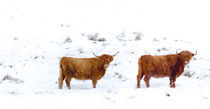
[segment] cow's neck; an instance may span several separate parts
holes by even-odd
[[[102,73],[106,73],[105,72],[107,68],[107,66],[104,60],[100,59],[98,60],[99,62],[98,61],[100,68],[99,66],[100,69],[101,74]]]
[[[185,61],[180,58],[179,59],[178,57],[177,62],[175,66],[175,72],[177,72],[176,77],[178,77],[184,72],[185,62]]]

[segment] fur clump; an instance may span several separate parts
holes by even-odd
[[[144,80],[145,82],[147,87],[150,87],[149,81],[151,77],[159,78],[164,77],[169,77],[170,79],[170,87],[175,87],[175,82],[177,77],[178,77],[184,72],[184,68],[186,64],[188,64],[191,59],[195,54],[194,54],[189,51],[183,51],[177,54],[165,55],[158,56],[144,55],[139,58],[138,65],[139,68],[137,78],[137,88],[140,88],[140,82],[144,75]]]

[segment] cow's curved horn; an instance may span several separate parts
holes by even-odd
[[[197,54],[197,49],[195,54],[196,56]]]
[[[93,51],[93,55],[96,57],[99,57],[94,53]]]
[[[118,51],[117,53],[112,56],[114,57],[120,52]]]

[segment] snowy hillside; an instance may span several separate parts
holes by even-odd
[[[50,109],[83,108],[105,109],[108,108],[172,108],[210,109],[210,59],[209,42],[210,32],[209,34],[210,26],[209,3],[203,0],[198,3],[195,1],[179,0],[175,2],[170,2],[166,0],[157,1],[121,0],[108,0],[104,1],[94,0],[36,0],[32,1],[24,0],[9,0],[5,1],[0,1],[0,94],[0,108],[7,109],[17,108],[23,109],[52,108]],[[188,50],[192,52],[198,51],[198,53],[185,68],[184,74],[177,79],[176,83],[177,87],[173,89],[169,87],[169,78],[156,79],[152,78],[150,82],[151,88],[146,88],[144,81],[141,81],[141,89],[136,89],[136,79],[138,67],[137,62],[139,57],[145,54],[158,55],[175,54],[176,50],[180,52],[182,50]],[[62,90],[58,90],[58,84],[59,68],[58,64],[61,57],[66,56],[83,58],[94,57],[93,52],[98,55],[107,54],[115,54],[118,50],[119,52],[107,70],[105,75],[97,84],[97,88],[93,90],[91,81],[81,81],[73,79],[71,83],[72,90],[68,90],[65,84]]]

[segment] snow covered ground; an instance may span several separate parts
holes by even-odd
[[[210,109],[210,53],[209,49],[210,45],[209,39],[210,35],[210,18],[209,11],[210,9],[208,1],[203,0],[197,1],[178,0],[173,2],[166,0],[155,1],[155,0],[146,1],[140,0],[106,0],[102,1],[98,0],[36,0],[32,1],[26,0],[11,0],[3,1],[0,1],[0,100],[0,108],[6,109],[19,108],[23,109],[30,108],[34,109],[41,108],[61,109],[70,108],[93,108],[97,109],[116,108],[174,108]],[[140,56],[145,54],[160,55],[176,53],[176,50],[190,50],[192,53],[198,50],[198,54],[194,57],[186,67],[183,75],[177,79],[176,83],[177,87],[174,89],[169,88],[169,78],[156,79],[152,78],[150,82],[151,88],[147,88],[142,80],[140,89],[136,89],[137,61]],[[58,64],[61,57],[65,56],[80,57],[84,58],[93,57],[92,51],[97,55],[106,54],[113,54],[120,51],[107,70],[106,74],[102,79],[98,81],[97,88],[93,90],[91,81],[80,81],[73,79],[71,83],[72,89],[68,90],[64,84],[63,90],[58,90],[58,86],[57,82],[59,74],[59,69]],[[12,80],[5,79],[7,74]],[[89,39],[95,37],[95,41]]]

